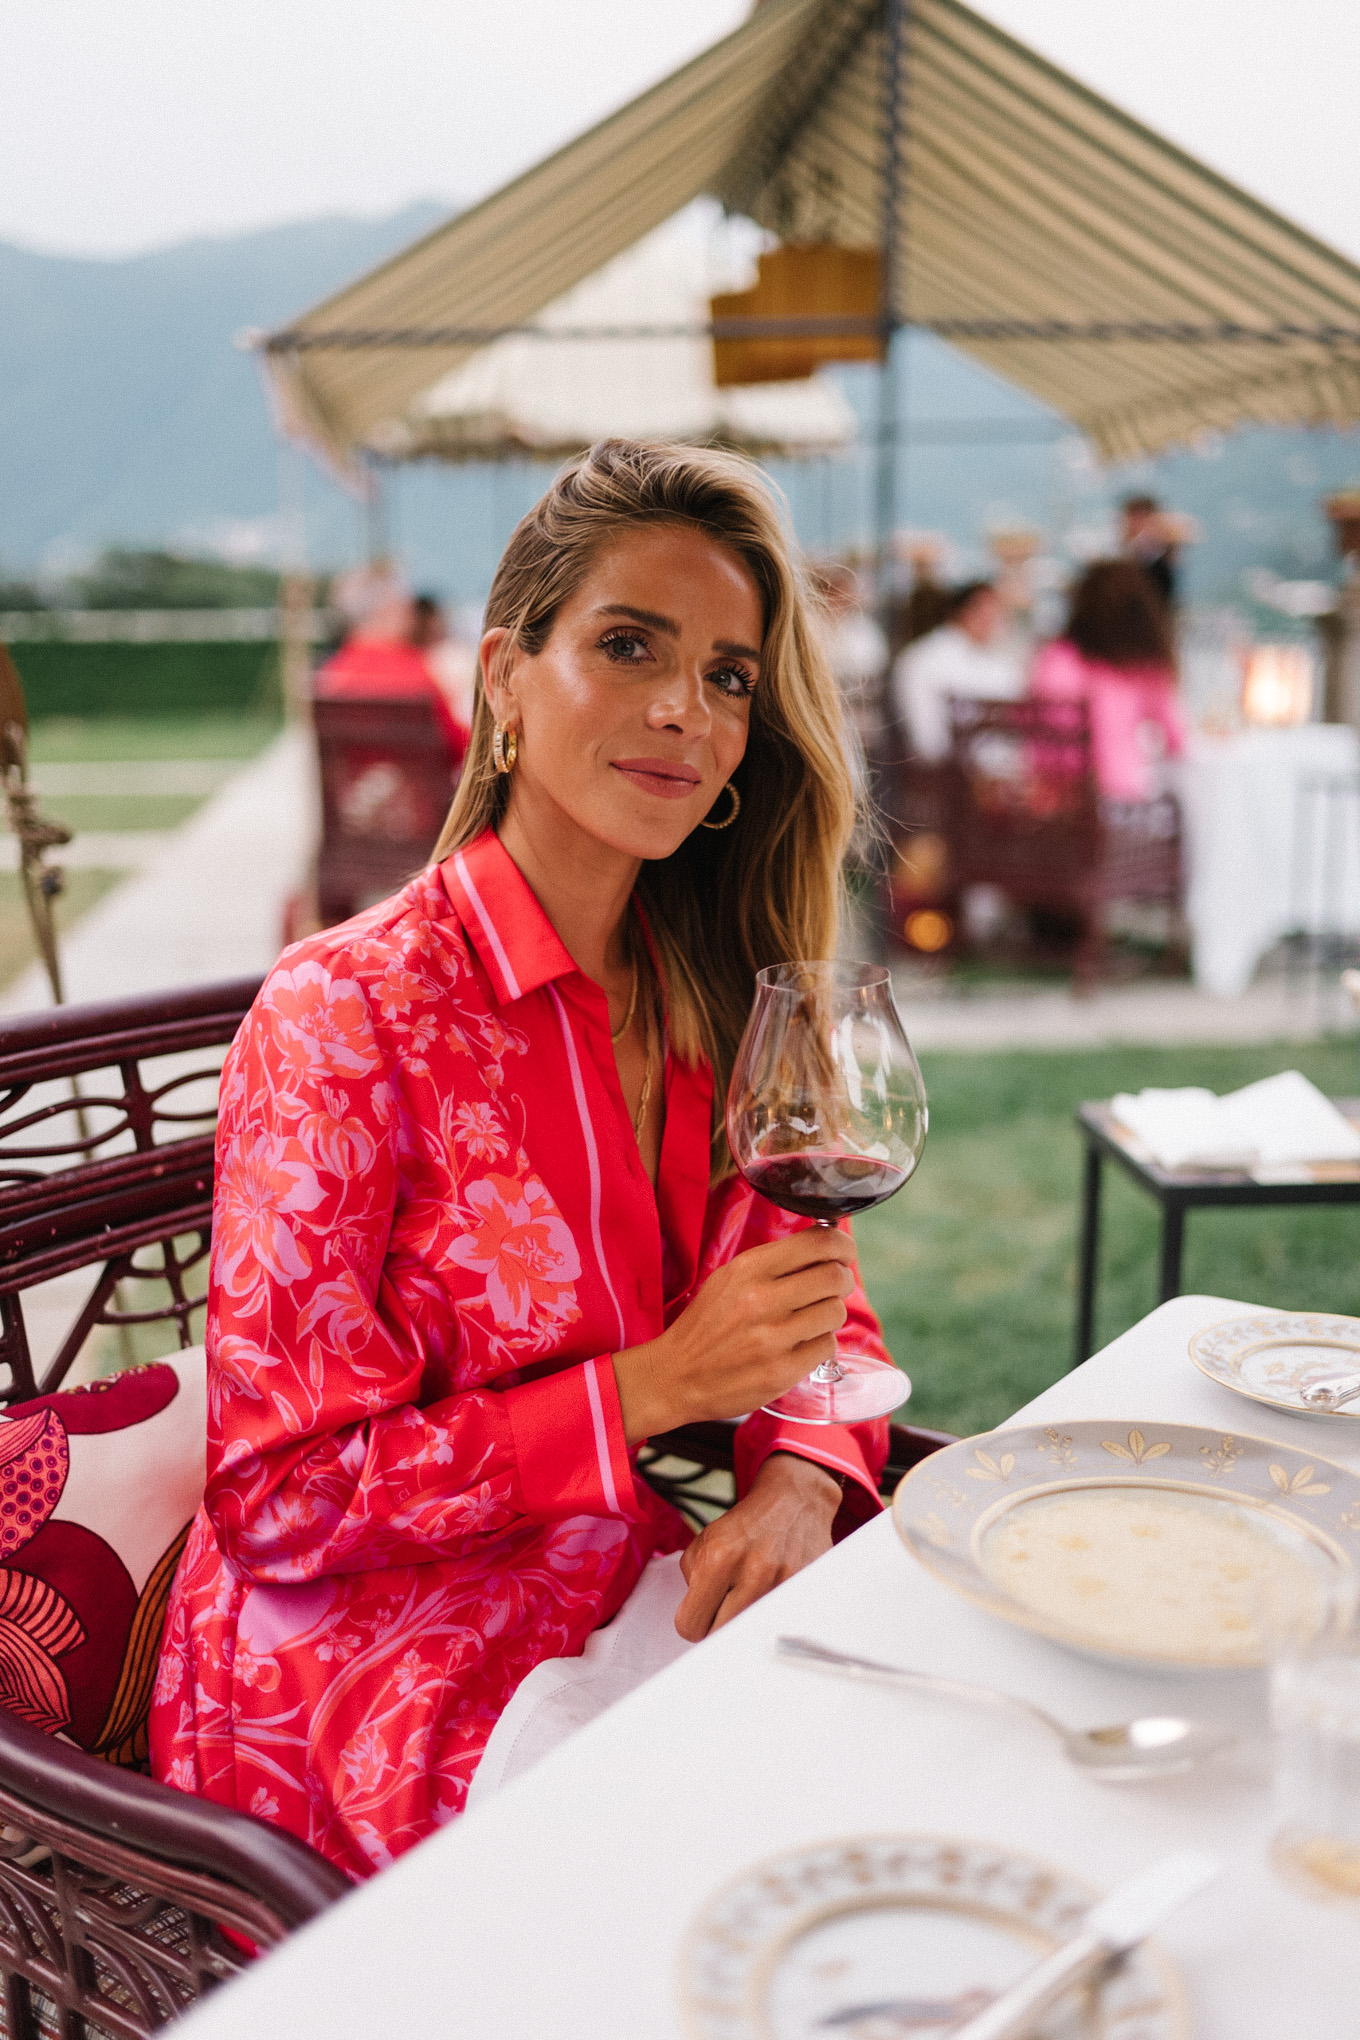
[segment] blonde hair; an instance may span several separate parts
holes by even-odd
[[[497,571],[487,604],[486,627],[506,629],[505,645],[535,656],[547,642],[560,607],[583,583],[599,550],[632,527],[669,523],[694,529],[738,554],[755,582],[763,608],[764,636],[746,753],[733,778],[741,797],[740,816],[726,831],[696,829],[670,857],[643,864],[636,889],[662,965],[672,1048],[685,1061],[708,1057],[715,1083],[712,1169],[715,1182],[731,1170],[722,1120],[726,1089],[754,993],[754,972],[771,962],[828,957],[834,950],[840,904],[842,863],[856,816],[849,743],[839,697],[775,503],[758,468],[738,457],[708,450],[604,441],[566,468],[514,531]],[[498,823],[506,808],[511,780],[493,769],[493,721],[479,672],[469,746],[459,787],[434,854],[440,860]]]

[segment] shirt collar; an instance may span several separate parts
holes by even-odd
[[[489,829],[472,843],[455,852],[439,866],[446,890],[489,977],[499,1004],[509,1004],[578,968],[525,879],[493,831]]]

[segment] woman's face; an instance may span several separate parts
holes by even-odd
[[[496,719],[517,729],[519,741],[510,801],[526,823],[565,818],[596,840],[638,859],[665,859],[706,816],[744,755],[761,652],[762,608],[754,580],[738,554],[684,526],[637,527],[599,553],[580,588],[560,609],[547,642],[537,655],[515,654],[498,680],[490,676],[504,631],[488,631],[481,650],[488,695]]]

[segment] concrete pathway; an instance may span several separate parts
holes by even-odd
[[[63,970],[69,1002],[109,999],[266,971],[279,953],[284,902],[302,884],[316,841],[316,784],[310,736],[290,728],[254,761],[240,768],[190,820],[173,832],[135,832],[137,874],[112,889],[62,941]],[[40,967],[34,965],[0,995],[0,1013],[16,1013],[50,1005],[50,992]],[[99,849],[106,868],[117,868],[108,839],[115,832],[98,832],[83,840]],[[45,793],[59,772],[71,775],[77,768],[52,766],[34,774]],[[99,791],[141,791],[140,787],[112,785],[103,766]],[[84,852],[66,858],[72,867],[87,860]],[[204,791],[205,772],[191,790]],[[214,763],[209,770],[220,781],[222,768]],[[169,791],[163,778],[150,790]]]
[[[179,832],[173,829],[84,831],[77,835],[70,844],[56,854],[57,861],[68,870],[140,871],[150,868],[176,840]],[[13,836],[0,836],[0,871],[14,873],[19,870],[19,844]]]
[[[203,759],[192,758],[121,761],[50,762],[33,765],[31,777],[43,804],[73,797],[183,796],[202,797],[215,793],[244,769],[241,759]]]
[[[919,1049],[989,1052],[1007,1049],[1067,1050],[1123,1044],[1240,1043],[1313,1040],[1323,1035],[1356,1031],[1356,1016],[1335,978],[1305,979],[1293,986],[1278,978],[1261,980],[1236,999],[1217,999],[1187,983],[1148,982],[1104,990],[1088,998],[1073,998],[1064,988],[985,991],[962,997],[902,972],[895,983],[898,1002],[912,1042]]]

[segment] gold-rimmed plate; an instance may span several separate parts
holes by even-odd
[[[754,1865],[720,1889],[705,1905],[686,1938],[679,1962],[679,1994],[691,2040],[942,2040],[1046,1954],[1073,1936],[1098,1893],[1073,1875],[1012,1848],[927,1834],[869,1836],[810,1845]],[[1097,1985],[1055,2010],[1036,2032],[1038,2040],[1092,2040],[1117,2033],[1119,2040],[1182,2040],[1188,2027],[1176,1972],[1153,1943],[1144,1943]]]
[[[1301,1625],[1320,1627],[1333,1596],[1353,1593],[1360,1573],[1360,1478],[1340,1465],[1266,1439],[1181,1425],[1096,1419],[1051,1426],[1018,1426],[961,1441],[924,1460],[899,1483],[892,1506],[896,1528],[912,1553],[942,1582],[997,1616],[1082,1651],[1119,1662],[1169,1670],[1228,1671],[1261,1664],[1261,1606],[1290,1606]]]
[[[1322,1411],[1302,1401],[1302,1390],[1352,1381],[1360,1374],[1360,1318],[1314,1313],[1257,1312],[1209,1326],[1190,1339],[1189,1354],[1195,1366],[1209,1378],[1250,1399],[1294,1414],[1345,1418],[1360,1422],[1360,1399],[1336,1411]]]

